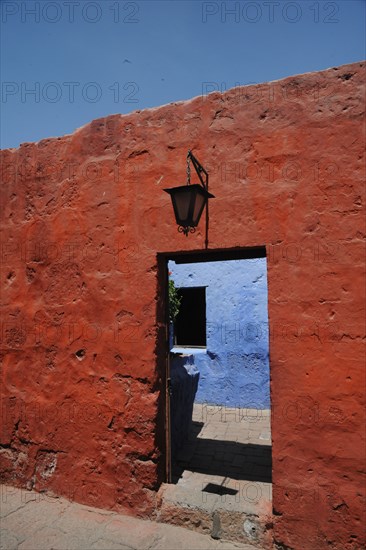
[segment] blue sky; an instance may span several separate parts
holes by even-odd
[[[115,113],[124,113],[199,96],[215,89],[224,90],[235,86],[269,81],[296,74],[324,69],[365,59],[365,0],[314,1],[310,0],[286,1],[282,0],[234,1],[133,1],[103,0],[95,1],[71,0],[43,1],[1,0],[1,113],[2,119],[1,148],[16,147],[21,143],[73,132],[77,128],[96,118]]]

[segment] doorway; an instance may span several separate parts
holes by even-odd
[[[176,506],[189,510],[201,510],[201,522],[209,525],[214,515],[226,537],[238,540],[257,540],[262,527],[254,518],[271,515],[272,505],[269,355],[267,271],[265,248],[165,256],[169,281],[173,281],[180,300],[180,310],[170,328],[168,363],[169,406],[167,426],[168,484],[164,490],[165,507],[170,510]],[[243,533],[243,517],[247,523]],[[234,514],[238,521],[231,522]]]

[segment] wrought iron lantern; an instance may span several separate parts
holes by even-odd
[[[175,216],[178,227],[178,231],[187,235],[194,232],[199,222],[203,211],[209,198],[214,198],[214,195],[208,192],[208,173],[194,156],[191,151],[188,151],[187,158],[187,182],[185,185],[163,190],[170,194],[173,206]],[[190,179],[190,162],[192,162],[201,184],[191,184]]]

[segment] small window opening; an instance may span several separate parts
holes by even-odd
[[[175,321],[174,331],[175,335],[175,346],[194,347],[206,347],[206,287],[192,287],[190,288],[179,288],[179,294],[181,298],[181,302],[179,312]]]

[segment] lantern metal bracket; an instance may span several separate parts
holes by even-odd
[[[192,150],[189,150],[187,156],[187,162],[192,161],[192,163],[194,167],[200,181],[203,187],[207,190],[208,190],[208,174],[207,172],[196,158],[191,151]],[[203,173],[204,177],[203,179],[202,175]]]

